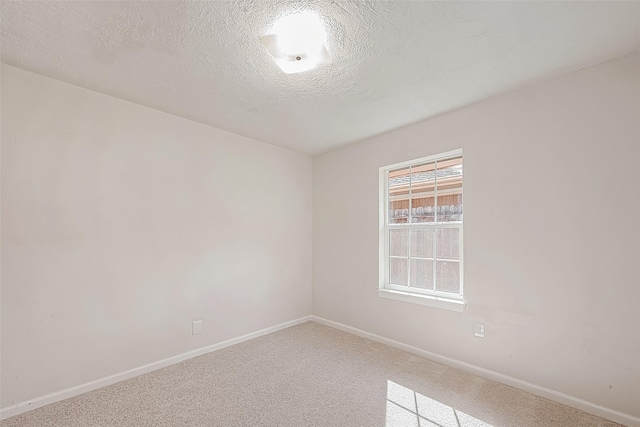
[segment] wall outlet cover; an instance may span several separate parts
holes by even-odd
[[[192,322],[192,334],[194,335],[201,334],[202,332],[203,325],[202,320],[197,320]]]
[[[477,337],[484,338],[485,336],[485,325],[484,323],[476,322],[474,320],[474,336]]]

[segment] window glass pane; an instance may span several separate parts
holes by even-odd
[[[445,261],[436,261],[436,290],[448,292],[459,293],[460,291],[460,281],[459,262]]]
[[[410,257],[433,258],[433,238],[434,230],[430,229],[428,230],[411,230],[411,242]]]
[[[459,260],[460,256],[459,239],[459,229],[440,229],[436,231],[436,258],[441,259],[454,259]]]
[[[433,261],[429,260],[411,259],[410,278],[410,286],[418,288],[433,290]]]
[[[411,222],[417,223],[430,222],[434,222],[435,214],[435,201],[434,197],[416,197],[412,199],[412,218]]]
[[[390,258],[389,262],[390,272],[390,283],[396,285],[407,286],[408,273],[407,268],[407,259]]]
[[[437,181],[436,183],[437,195],[436,205],[438,222],[453,221],[462,221],[462,158],[458,158],[437,162]]]
[[[388,221],[390,224],[407,223],[409,219],[409,189],[410,185],[409,168],[405,168],[398,170],[389,172],[388,177],[388,181],[389,193],[388,198],[389,202],[388,211]]]
[[[408,238],[409,230],[390,230],[389,243],[389,256],[397,256],[408,257]]]
[[[412,199],[411,206],[411,222],[433,222],[435,217],[435,200],[434,196],[435,172],[435,163],[426,164],[415,166],[411,168],[411,195]]]

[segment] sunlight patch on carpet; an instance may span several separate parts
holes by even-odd
[[[387,381],[386,427],[492,427],[492,425],[445,404],[425,396],[391,381]]]

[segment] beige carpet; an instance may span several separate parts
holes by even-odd
[[[329,426],[433,427],[542,426],[582,427],[619,425],[510,387],[427,360],[396,349],[313,322],[309,322],[205,355],[11,418],[2,422],[5,427],[34,426]]]

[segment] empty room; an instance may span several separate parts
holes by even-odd
[[[0,425],[8,427],[171,426],[375,427],[640,427],[640,224],[634,215],[640,211],[640,1],[370,1],[324,0],[155,1],[0,1],[1,105]]]

